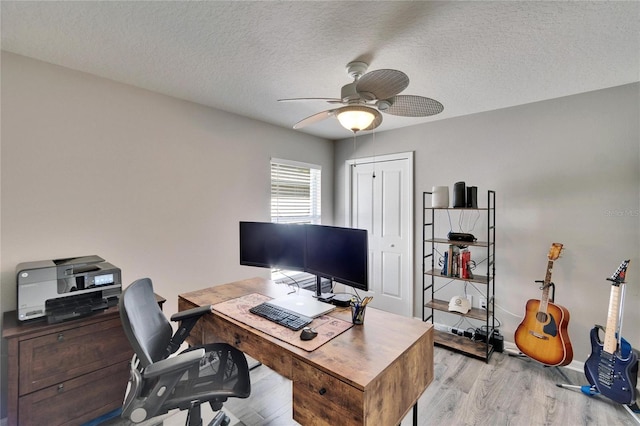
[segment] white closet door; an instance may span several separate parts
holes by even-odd
[[[369,295],[374,296],[372,306],[387,311],[406,316],[413,316],[413,219],[413,152],[365,159],[349,160],[347,164],[349,171],[347,179],[349,199],[347,205],[348,226],[369,230]]]

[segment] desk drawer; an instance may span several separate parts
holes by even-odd
[[[233,346],[272,369],[282,376],[291,379],[291,356],[288,352],[284,351],[280,345],[269,340],[271,339],[276,340],[276,338],[267,336],[263,337],[247,329],[232,322],[224,320],[222,317],[212,315],[208,318],[208,322],[203,324],[203,340],[208,343],[217,342],[224,342]]]
[[[129,360],[132,354],[132,350],[122,328],[119,317],[84,326],[71,327],[62,331],[22,341],[19,345],[19,395],[25,395],[46,387],[54,385],[104,367],[117,363]]]
[[[293,359],[293,416],[296,421],[305,425],[363,425],[364,393],[356,388],[297,359]]]
[[[129,362],[121,362],[88,374],[66,381],[57,384],[30,394],[19,399],[19,426],[39,426],[76,425],[84,423],[117,408],[121,407],[129,377]]]

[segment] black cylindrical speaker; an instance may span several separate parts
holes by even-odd
[[[455,182],[453,190],[453,207],[466,207],[466,189],[465,182]]]
[[[466,207],[472,208],[476,208],[478,207],[477,200],[477,187],[475,186],[470,186],[466,188],[466,195],[467,193],[466,202]]]

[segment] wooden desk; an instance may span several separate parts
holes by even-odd
[[[205,315],[192,332],[189,344],[224,342],[231,344],[293,382],[293,419],[304,425],[389,425],[400,424],[433,379],[433,326],[422,321],[368,308],[363,326],[354,326],[312,352],[305,351],[217,312]],[[272,297],[277,297],[287,293],[290,288],[259,278],[254,278],[179,295],[178,305],[180,310],[221,302],[253,293],[259,293]],[[350,321],[350,309],[338,308],[329,315]]]

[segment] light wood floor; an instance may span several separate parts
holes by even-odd
[[[494,353],[489,364],[436,346],[434,353],[434,380],[419,400],[418,409],[419,425],[563,425],[634,425],[638,424],[622,406],[602,397],[590,397],[580,392],[556,387],[557,383],[567,383],[557,368],[545,367],[532,360],[509,356],[505,353]],[[298,425],[291,418],[291,383],[262,365],[252,372],[252,396],[247,400],[228,401],[224,406],[239,419],[238,426],[281,426]],[[583,373],[562,368],[563,372],[574,386],[588,384]],[[410,426],[412,422],[412,413],[402,421],[402,426]]]
[[[569,379],[571,385],[588,385],[584,373],[564,368],[560,372],[555,368],[549,368],[528,359],[509,356],[505,353],[494,353],[489,364],[436,346],[434,353],[434,380],[420,399],[418,405],[419,426],[442,425],[452,426],[465,425],[560,425],[564,426],[583,425],[639,425],[623,407],[603,397],[590,397],[580,392],[556,387],[557,383],[567,383],[562,374]],[[291,399],[292,386],[290,382],[263,365],[251,371],[252,385],[252,395],[246,400],[227,400],[224,410],[232,417],[232,426],[295,426],[299,424],[292,420]],[[164,422],[164,426],[176,426],[185,424],[182,413]],[[203,408],[204,425],[212,418],[210,410],[206,404]],[[402,422],[402,426],[412,426],[412,412]],[[119,422],[109,422],[110,426]]]

